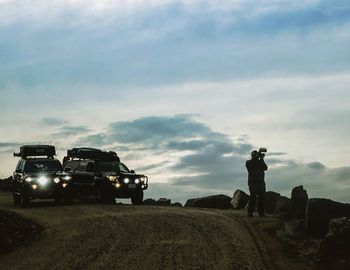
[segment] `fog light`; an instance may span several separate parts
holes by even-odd
[[[31,189],[36,190],[38,186],[35,184],[34,184],[30,186],[33,188]]]
[[[143,188],[146,186],[144,185],[140,186]]]
[[[59,183],[60,179],[58,178],[54,178],[54,181],[56,184]]]
[[[63,183],[62,186],[63,188],[67,187],[68,184],[67,183]]]
[[[139,184],[140,182],[140,180],[139,179],[135,179],[135,184]]]
[[[121,184],[120,183],[116,183],[115,186],[116,188],[120,188],[121,186]]]

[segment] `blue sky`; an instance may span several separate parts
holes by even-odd
[[[68,0],[38,1],[0,0],[0,178],[10,175],[16,162],[10,155],[21,143],[53,143],[59,148],[59,159],[67,147],[87,145],[116,150],[128,165],[149,175],[153,183],[148,196],[158,197],[165,196],[180,200],[191,196],[219,193],[231,194],[236,188],[247,190],[244,163],[253,147],[266,146],[272,152],[268,158],[272,165],[267,179],[268,187],[287,195],[293,186],[303,184],[314,198],[324,196],[348,202],[350,193],[350,169],[348,161],[348,135],[350,131],[350,96],[348,88],[350,84],[350,4],[346,1],[198,1],[96,1]]]

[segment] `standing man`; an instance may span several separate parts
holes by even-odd
[[[264,148],[260,148],[259,151],[254,150],[251,154],[251,159],[246,162],[246,167],[248,171],[248,182],[250,194],[248,209],[248,217],[252,217],[255,208],[257,198],[258,200],[258,212],[260,217],[265,217],[264,204],[264,200],[266,189],[265,182],[264,177],[265,179],[265,172],[268,168],[264,160],[265,154],[268,151]]]

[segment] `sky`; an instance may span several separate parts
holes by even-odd
[[[253,149],[265,146],[268,150],[266,161],[270,167],[266,175],[267,189],[289,196],[293,186],[304,185],[310,197],[323,197],[350,203],[349,135],[350,131],[350,2],[345,0],[326,1],[242,0],[213,1],[205,0],[125,0],[121,1],[75,0],[0,0],[0,177],[8,177],[12,173],[18,160],[11,155],[23,144],[55,144],[58,153],[57,158],[62,159],[66,150],[72,147],[86,146],[115,151],[130,168],[149,176],[150,186],[144,197],[166,197],[183,202],[189,198],[215,194],[231,195],[237,188],[248,192],[245,162]]]

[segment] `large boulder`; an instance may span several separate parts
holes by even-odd
[[[277,215],[284,217],[284,218],[287,217],[289,212],[290,212],[291,204],[291,199],[288,198],[284,196],[280,196],[276,202],[274,214]]]
[[[157,205],[164,206],[170,206],[171,204],[171,199],[164,198],[160,198],[157,202]]]
[[[327,199],[318,198],[308,199],[306,210],[306,226],[308,234],[312,236],[318,237],[322,237],[326,235],[329,231],[328,225],[331,219],[343,217],[350,217],[350,204],[341,203]]]
[[[183,207],[183,206],[180,202],[176,202],[172,204],[172,206],[179,207]]]
[[[157,201],[153,199],[149,198],[145,200],[141,203],[144,205],[157,205]]]
[[[191,198],[193,199],[188,199],[185,204],[184,206],[187,207],[193,207],[194,206],[194,202],[195,202],[197,198]]]
[[[205,208],[224,209],[228,209],[232,208],[231,203],[231,197],[228,197],[230,196],[219,194],[221,195],[216,195],[199,198],[197,198],[194,202],[193,207]]]
[[[334,219],[329,222],[329,232],[326,237],[321,243],[318,252],[319,260],[324,269],[350,269],[350,219],[346,217],[343,217],[338,219]]]
[[[244,192],[245,191],[240,190],[236,190],[233,195],[231,202],[232,208],[237,210],[245,208],[249,200],[249,195]]]
[[[265,209],[265,213],[269,214],[273,214],[275,212],[276,206],[278,200],[281,196],[280,194],[272,191],[269,191],[265,193],[265,200],[264,205]]]
[[[291,193],[291,204],[292,218],[297,219],[304,219],[305,217],[306,206],[308,199],[308,195],[306,190],[304,189],[302,185],[296,187],[294,187]]]

